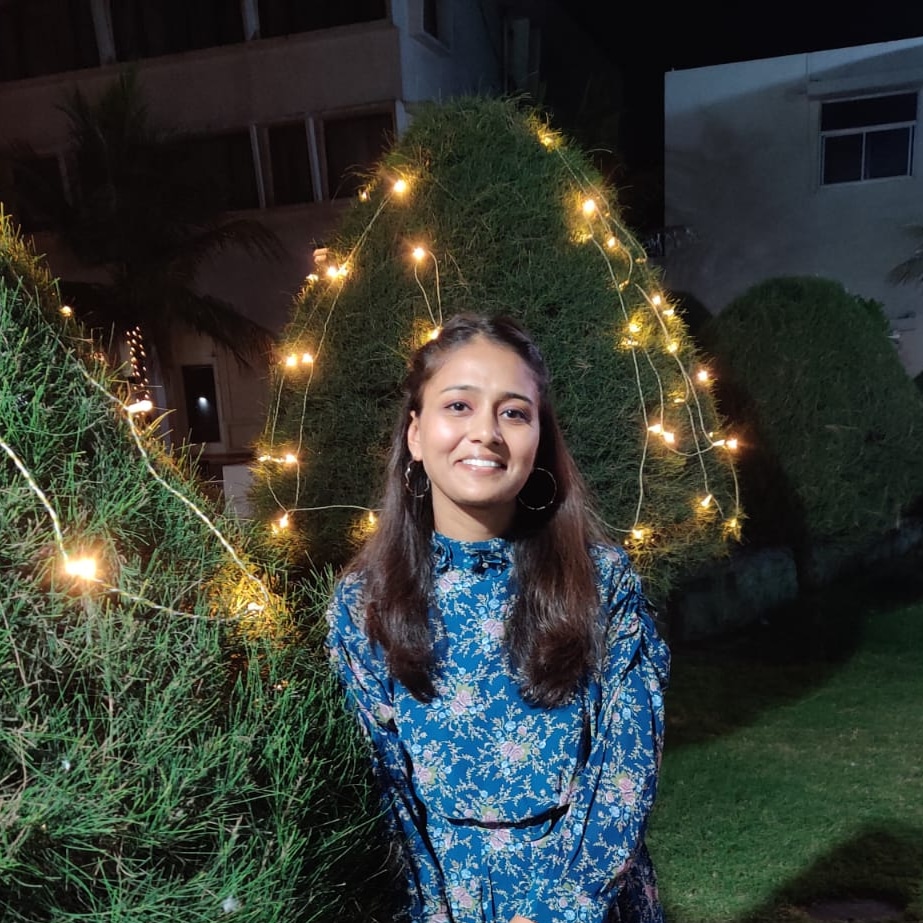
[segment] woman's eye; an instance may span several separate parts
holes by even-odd
[[[530,419],[528,412],[519,408],[508,408],[501,412],[503,416],[519,421],[524,421],[528,422]]]
[[[467,403],[463,401],[453,401],[447,405],[447,409],[453,412],[462,412],[468,409]]]

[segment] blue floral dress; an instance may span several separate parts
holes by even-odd
[[[389,676],[380,650],[369,645],[365,632],[362,576],[352,572],[339,582],[328,613],[330,654],[373,747],[373,758],[395,828],[404,844],[413,920],[430,923],[508,923],[517,912],[538,923],[624,921],[656,923],[662,919],[653,870],[642,839],[656,789],[663,734],[663,692],[669,669],[669,652],[656,631],[637,578],[621,548],[593,547],[607,638],[603,664],[582,693],[560,708],[535,707],[522,698],[503,644],[505,620],[516,596],[512,543],[499,537],[485,542],[462,542],[434,535],[434,600],[430,612],[435,654],[437,699],[423,704]]]

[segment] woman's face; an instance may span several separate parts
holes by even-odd
[[[539,390],[530,368],[513,350],[479,336],[450,352],[444,362],[423,388],[420,413],[412,413],[406,441],[413,459],[422,463],[431,483],[435,529],[450,537],[471,542],[503,534],[513,522],[517,495],[532,472],[539,441]]]

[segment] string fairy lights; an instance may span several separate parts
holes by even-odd
[[[534,131],[538,142],[547,153],[560,159],[573,184],[563,201],[573,203],[575,222],[570,236],[577,246],[593,246],[598,252],[613,293],[613,310],[620,320],[614,348],[625,350],[633,366],[643,431],[633,520],[617,528],[632,545],[656,543],[661,527],[645,515],[647,470],[656,449],[697,463],[700,477],[699,492],[690,498],[690,507],[700,515],[719,518],[724,535],[739,536],[741,518],[739,488],[733,465],[729,466],[734,490],[728,511],[723,508],[711,483],[704,457],[718,448],[733,452],[738,448],[737,438],[708,432],[700,392],[707,393],[715,381],[709,369],[702,365],[681,326],[676,309],[654,281],[635,270],[648,262],[646,253],[614,216],[604,191],[573,165],[559,134],[541,124]],[[339,266],[359,266],[364,242],[384,210],[407,201],[420,177],[390,174],[383,170],[378,181],[360,190],[358,197],[361,203],[372,203],[378,190],[379,205],[340,264],[332,262],[321,270],[329,281],[327,289],[317,289],[318,275],[312,273],[314,316],[322,315],[319,335],[307,378],[295,379],[303,364],[285,361],[279,378],[275,406],[267,426],[268,442],[263,448],[266,457],[279,455],[274,443],[283,387],[302,390],[302,410],[298,425],[299,440],[305,436],[307,397],[317,363],[321,361],[326,332],[349,273],[339,273]],[[432,246],[418,237],[408,244],[406,253],[428,317],[415,319],[410,341],[420,344],[439,335],[443,322],[439,259]],[[278,507],[270,527],[277,534],[291,527],[293,513],[310,511],[298,508],[302,483],[296,474],[294,495],[284,500],[274,492],[274,470],[264,467],[260,472]],[[376,526],[375,511],[343,502],[332,507],[358,510],[364,516],[354,524],[354,533],[366,532]],[[645,376],[653,376],[657,400],[651,407],[644,383]],[[676,372],[677,385],[667,382],[658,353]],[[452,259],[451,254],[441,254],[441,260]]]
[[[133,442],[150,477],[163,489],[175,497],[209,529],[240,573],[242,582],[249,588],[246,593],[238,594],[238,601],[217,616],[227,620],[238,620],[251,617],[255,612],[268,614],[281,610],[281,602],[257,575],[201,506],[170,484],[157,470],[135,419],[153,409],[149,399],[127,403],[109,391],[79,363],[77,367],[87,382],[113,404],[126,423]],[[93,554],[66,539],[60,515],[54,505],[48,491],[43,489],[19,453],[5,439],[0,439],[0,448],[7,455],[45,512],[51,524],[53,539],[58,552],[61,574],[83,585],[93,585],[124,600],[171,615],[195,618],[202,616],[154,601],[141,593],[121,584],[124,574],[108,575],[103,571],[99,554]],[[287,464],[295,458],[288,452],[281,460]],[[110,555],[113,566],[117,566],[117,555]]]

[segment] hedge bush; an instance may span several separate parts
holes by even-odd
[[[304,585],[299,595],[280,596],[273,586],[285,586],[271,561],[260,562],[247,550],[250,543],[196,491],[183,466],[166,457],[144,428],[132,430],[113,375],[95,358],[81,328],[62,316],[54,282],[0,211],[0,561],[4,591],[0,623],[0,918],[9,923],[89,920],[202,923],[222,918],[259,923],[350,919],[373,916],[382,860],[371,827],[374,799],[367,781],[366,756],[332,679],[316,655],[316,642],[299,634],[289,613],[297,605],[316,611],[326,597],[330,579]],[[90,553],[97,560],[96,578],[82,581],[66,568]]]
[[[258,451],[262,461],[253,503],[266,523],[277,522],[278,538],[300,560],[341,562],[363,538],[367,508],[374,508],[407,356],[441,319],[463,310],[517,316],[536,337],[551,367],[557,410],[570,444],[611,529],[629,548],[655,596],[663,596],[677,575],[724,551],[727,536],[736,530],[739,516],[730,456],[707,435],[722,430],[708,387],[693,376],[702,361],[638,242],[620,221],[616,198],[582,153],[553,131],[541,115],[512,101],[467,98],[421,107],[403,138],[392,147],[348,212],[317,279],[308,280],[284,337],[293,366],[277,365],[271,413]],[[659,424],[676,438],[672,445],[649,429]],[[409,184],[405,193],[395,190],[398,179]],[[281,461],[289,453],[299,461],[288,466]]]
[[[854,547],[891,528],[923,489],[923,401],[891,344],[879,305],[848,293],[839,283],[827,279],[794,277],[772,279],[750,288],[704,327],[701,340],[718,362],[723,410],[734,420],[745,445],[740,467],[743,497],[748,510],[747,536],[755,542],[786,542],[803,551],[821,541]]]

